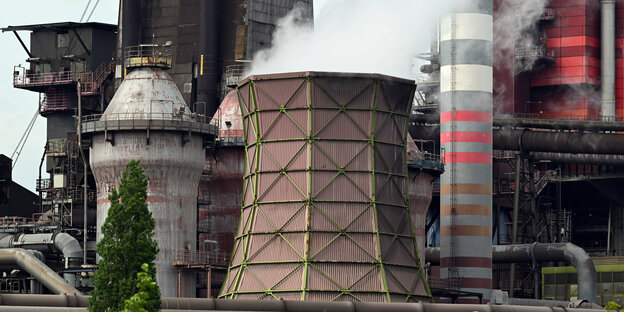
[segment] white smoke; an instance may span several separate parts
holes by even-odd
[[[544,13],[549,1],[550,0],[507,0],[500,3],[494,27],[494,35],[496,43],[495,54],[504,57],[515,54],[516,50],[529,49],[540,45],[540,38],[545,39],[540,33],[538,27],[539,20]],[[523,59],[525,60],[516,62],[516,72],[531,70],[535,63],[535,59]]]
[[[414,75],[412,69],[415,57],[420,53],[428,51],[431,38],[440,17],[458,6],[458,0],[442,0],[433,2],[426,0],[331,0],[325,5],[316,18],[314,27],[302,21],[305,19],[301,8],[297,8],[279,22],[273,38],[272,47],[256,54],[247,74],[263,74],[283,72],[310,71],[356,72],[378,73],[412,79]]]

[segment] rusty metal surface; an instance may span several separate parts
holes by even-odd
[[[378,75],[331,73],[293,73],[287,74],[252,76],[237,88],[241,103],[246,144],[246,158],[243,188],[243,207],[229,272],[222,293],[224,297],[242,299],[288,299],[318,301],[412,301],[429,299],[416,249],[408,204],[406,145],[408,114],[415,86],[412,81]]]
[[[172,78],[163,70],[155,68],[138,68],[129,73],[122,83],[108,106],[102,116],[100,120],[106,120],[110,119],[114,120],[123,119],[124,114],[129,119],[135,119],[139,115],[145,115],[145,119],[172,118],[174,115],[181,119],[185,120],[190,118],[190,110],[184,101]]]
[[[99,242],[101,238],[101,228],[110,206],[107,196],[113,188],[118,188],[120,179],[127,163],[134,159],[139,160],[148,178],[148,206],[156,223],[155,236],[160,251],[156,259],[157,279],[163,296],[175,296],[177,287],[177,272],[171,264],[174,250],[179,249],[194,250],[196,246],[197,208],[197,194],[199,179],[203,169],[205,156],[203,148],[204,142],[200,136],[195,135],[184,138],[180,133],[163,131],[127,130],[115,132],[113,142],[108,141],[104,133],[93,134],[90,155],[90,163],[97,183],[98,193],[97,225]],[[174,109],[189,111],[173,81],[160,69],[136,69],[131,73],[132,79],[126,79],[104,113],[103,119],[108,115],[143,113],[154,112],[155,108],[164,113],[170,113]],[[195,276],[191,273],[183,273],[182,296],[195,296]],[[135,88],[126,88],[126,83]]]

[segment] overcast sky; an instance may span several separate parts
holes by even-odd
[[[31,119],[38,107],[38,93],[12,88],[12,74],[14,66],[19,65],[26,66],[27,55],[12,32],[0,33],[0,100],[0,154],[11,156]],[[90,1],[90,5],[85,15],[85,19],[90,14],[94,4],[99,2],[89,21],[116,24],[117,20],[118,0],[27,0],[15,1],[1,0],[0,5],[0,27],[45,23],[72,21],[78,22],[86,6]],[[25,187],[34,191],[40,161],[45,143],[45,118],[38,116],[34,127],[18,159],[13,172],[13,180]],[[315,16],[322,14],[322,7],[330,0],[314,0]],[[29,45],[29,32],[18,32],[28,47]]]

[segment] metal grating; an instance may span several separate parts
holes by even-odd
[[[242,299],[296,299],[314,301],[429,301],[430,297],[418,256],[408,202],[406,141],[409,113],[415,86],[411,81],[376,75],[317,73],[296,73],[250,77],[237,88],[244,123],[246,163],[243,188],[243,207],[229,272],[222,290],[222,297]]]

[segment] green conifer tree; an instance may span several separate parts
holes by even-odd
[[[95,288],[91,293],[89,304],[89,311],[118,311],[124,309],[124,302],[138,291],[137,285],[138,281],[137,273],[142,272],[141,267],[144,263],[148,264],[147,272],[155,282],[155,269],[154,262],[158,249],[157,243],[153,238],[155,223],[150,212],[147,207],[147,179],[138,161],[133,160],[128,163],[121,179],[119,190],[115,190],[108,196],[111,203],[106,220],[102,226],[103,239],[96,245],[96,252],[101,258],[93,278]],[[161,307],[160,290],[157,285],[147,290],[148,294],[147,302],[144,307],[148,311],[159,311]]]

